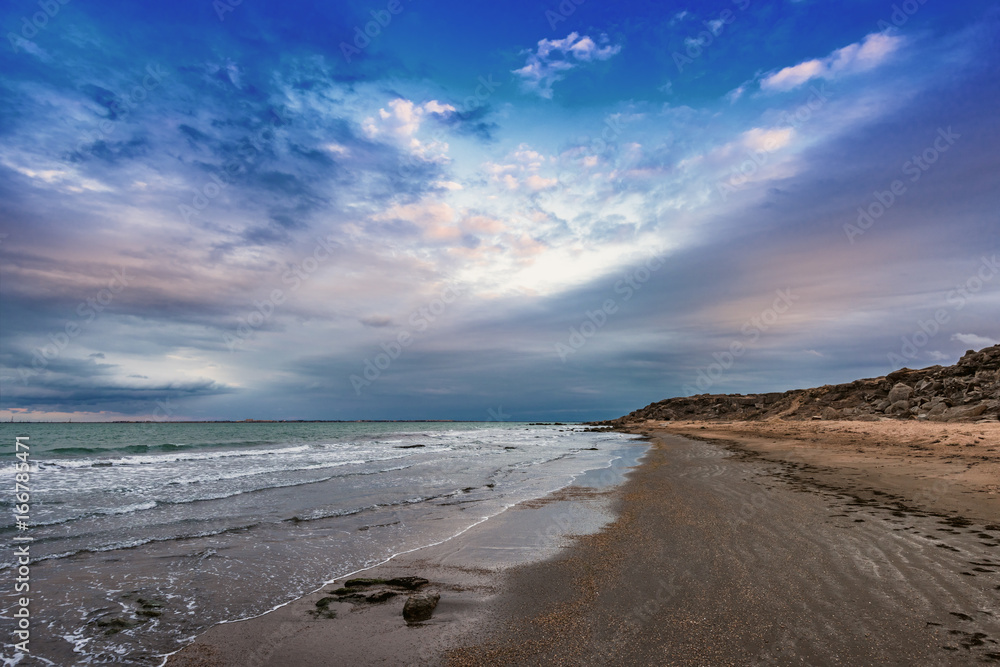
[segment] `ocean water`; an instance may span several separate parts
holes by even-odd
[[[12,593],[16,576],[15,537],[30,537],[31,655],[26,656],[4,646],[3,664],[113,664],[160,665],[163,658],[215,623],[258,615],[309,592],[330,580],[382,562],[401,552],[444,541],[522,501],[537,498],[568,485],[584,474],[639,455],[632,435],[585,432],[578,426],[532,426],[520,423],[408,423],[48,424],[0,424],[0,464],[10,482],[0,497],[7,519],[0,527],[0,579]],[[14,442],[17,435],[27,435],[31,462],[29,528],[19,531],[14,522]],[[0,621],[13,628],[14,595],[1,598]]]

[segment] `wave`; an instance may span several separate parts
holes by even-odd
[[[235,496],[244,495],[280,488],[289,488],[320,483],[332,480],[356,476],[372,475],[408,469],[413,465],[406,465],[368,471],[356,471],[338,475],[333,475],[311,480],[303,480],[286,483],[280,483],[216,494],[183,499],[160,499],[121,507],[95,510],[73,516],[47,521],[36,520],[32,522],[32,527],[45,527],[61,525],[100,516],[121,515],[150,510],[158,507],[174,505],[181,505],[227,499]],[[17,531],[14,526],[0,527],[0,534]]]
[[[96,464],[119,466],[140,465],[148,465],[186,461],[202,461],[229,458],[239,458],[257,456],[284,456],[307,451],[311,448],[306,444],[269,450],[235,450],[229,449],[217,451],[199,452],[186,452],[124,456],[119,458],[104,458],[98,461],[94,461],[90,459],[58,459],[42,460],[38,462],[40,467],[73,468],[92,467]],[[135,447],[149,447],[145,445],[136,445]]]
[[[120,550],[133,549],[147,544],[169,542],[210,537],[226,534],[246,531],[260,526],[261,522],[254,523],[220,529],[167,537],[158,537],[140,538],[113,543],[106,545],[78,549],[62,553],[32,557],[32,564],[47,560],[57,560],[71,557],[86,553],[101,553]],[[16,563],[5,562],[0,564],[0,571],[16,566]]]
[[[303,517],[298,515],[282,521],[286,522],[296,523],[295,524],[354,515],[367,511],[413,504],[450,497],[456,494],[456,492],[449,492],[449,493],[430,496],[419,496],[407,499],[392,502],[382,503],[378,503],[362,507],[345,510],[337,510]]]
[[[153,537],[132,539],[99,546],[83,548],[65,552],[33,558],[32,562],[62,559],[86,553],[99,553],[136,548],[151,543],[160,543],[217,536],[219,535],[246,531],[261,526],[265,522],[253,522],[253,523],[219,529],[183,534],[167,537]],[[419,496],[392,502],[374,504],[362,507],[327,512],[310,516],[294,516],[280,522],[297,524],[327,519],[354,515],[369,511],[414,504],[451,497],[461,492],[454,491],[448,493],[430,496]],[[0,571],[14,567],[16,563],[6,562],[0,564]],[[49,541],[44,538],[35,542],[42,543]],[[189,518],[177,523],[183,523],[193,520]]]
[[[269,449],[240,450],[192,451],[199,448],[193,445],[165,444],[152,446],[144,445],[134,445],[127,448],[136,451],[132,455],[115,458],[103,457],[95,460],[94,458],[36,460],[39,470],[50,468],[67,469],[97,467],[143,466],[157,464],[234,459],[253,457],[279,460],[288,456],[326,450],[332,453],[341,453],[354,456],[375,454],[372,450],[356,448],[357,443],[346,442],[344,443],[317,443]],[[451,447],[439,445],[436,447],[432,445],[422,453],[449,451]],[[90,450],[96,452],[105,453],[109,450]],[[87,448],[69,448],[82,451]],[[157,450],[164,453],[147,453]],[[146,454],[139,453],[141,448]]]

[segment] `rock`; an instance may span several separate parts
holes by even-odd
[[[336,600],[335,598],[327,596],[322,598],[315,603],[315,609],[309,611],[308,613],[314,617],[331,619],[336,618],[336,611],[330,608],[330,604]]]
[[[409,597],[404,605],[403,614],[404,619],[409,623],[420,622],[428,620],[432,617],[434,611],[440,599],[440,594],[434,591],[425,591],[414,594]]]
[[[832,420],[843,419],[863,420],[923,418],[939,421],[970,421],[978,417],[1000,415],[1000,345],[965,354],[954,366],[933,366],[921,369],[901,369],[880,377],[861,379],[848,383],[775,393],[742,395],[702,394],[661,400],[617,419],[591,424],[613,428],[665,420],[689,420],[762,421],[776,419],[809,420],[814,416]]]
[[[911,406],[908,400],[900,400],[893,403],[886,411],[887,414],[901,414],[909,411]]]
[[[934,399],[924,407],[928,408],[927,414],[930,419],[941,415],[948,410],[949,406],[945,400],[941,399]]]
[[[908,401],[913,393],[913,389],[909,386],[902,383],[898,383],[889,391],[888,398],[891,405],[901,401]]]
[[[944,413],[937,418],[943,421],[962,421],[982,415],[985,411],[987,406],[983,403],[969,406],[960,406],[947,409]]]
[[[828,406],[824,407],[821,413],[822,418],[826,420],[835,420],[841,418],[841,413],[836,409],[832,407]]]
[[[136,622],[125,618],[112,616],[106,616],[99,619],[95,622],[95,626],[105,629],[105,634],[111,635],[136,626]]]
[[[353,578],[355,579],[350,579],[344,582],[344,587],[350,588],[355,587],[362,587],[382,584],[386,583],[384,579],[370,578]]]
[[[415,590],[429,583],[427,579],[421,577],[411,576],[400,577],[389,579],[386,583],[391,586],[399,587],[411,590]]]
[[[383,590],[367,596],[365,600],[370,603],[382,603],[396,596],[398,594],[394,591],[388,590]]]

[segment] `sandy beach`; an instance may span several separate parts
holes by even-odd
[[[384,578],[423,576],[442,598],[430,622],[407,625],[401,615],[405,590],[380,603],[338,598],[336,584],[258,619],[215,627],[169,661],[170,665],[259,665],[382,664],[386,665],[605,664],[637,665],[842,664],[934,665],[979,664],[1000,660],[1000,496],[997,492],[1000,424],[926,424],[891,422],[705,423],[646,423],[635,428],[650,436],[653,447],[613,494],[579,488],[508,512],[443,545],[408,554],[358,576]],[[552,541],[546,558],[538,561],[538,535],[557,525],[549,534],[588,533]],[[333,610],[335,618],[318,618],[319,608]],[[615,519],[594,532],[610,511]]]

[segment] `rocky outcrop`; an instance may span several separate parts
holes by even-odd
[[[777,419],[796,420],[817,419],[840,420],[915,419],[950,422],[1000,419],[1000,344],[977,352],[969,350],[953,367],[934,366],[917,370],[904,368],[882,377],[858,380],[850,383],[776,393],[745,395],[701,395],[668,399],[654,403],[618,419],[594,423],[611,427],[650,420],[758,420]]]

